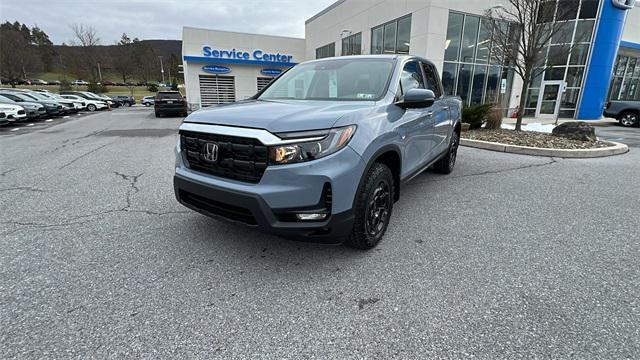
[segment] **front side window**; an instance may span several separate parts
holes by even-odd
[[[394,60],[388,59],[333,59],[298,65],[293,68],[275,80],[258,98],[262,100],[277,99],[304,100],[375,100],[381,98],[384,94],[394,66]]]
[[[415,61],[413,61],[406,64],[405,65],[401,74],[400,83],[400,91],[403,96],[407,91],[412,89],[419,88],[424,89],[424,78],[423,78],[419,63]]]
[[[433,66],[429,64],[423,63],[423,68],[425,76],[426,84],[426,88],[433,91],[437,99],[442,95],[440,88],[438,84],[439,83],[437,75],[435,70]]]

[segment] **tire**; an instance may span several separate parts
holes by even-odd
[[[144,103],[145,108],[146,107],[148,107],[152,104],[148,103]]]
[[[363,182],[359,188],[354,209],[354,225],[351,233],[345,244],[356,249],[367,250],[374,248],[382,239],[387,229],[393,208],[394,194],[394,179],[391,170],[385,165],[381,163],[375,163],[369,170]]]
[[[96,111],[96,109],[97,109],[95,104],[88,104],[87,106],[87,110],[91,112]]]
[[[132,106],[131,102],[127,102],[124,104],[128,107],[131,107]]]
[[[620,124],[625,127],[639,126],[639,116],[637,112],[629,111],[625,111],[620,114],[620,115],[618,119]]]
[[[450,174],[453,170],[455,165],[459,143],[460,136],[458,132],[455,130],[451,138],[448,150],[445,156],[444,156],[433,165],[434,172],[442,174]]]
[[[160,118],[161,117],[160,113],[156,112],[155,111],[155,116],[156,118]]]

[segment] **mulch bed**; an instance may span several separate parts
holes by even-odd
[[[479,129],[477,130],[472,130],[462,133],[462,138],[507,144],[512,145],[543,148],[566,149],[585,149],[609,147],[613,144],[603,141],[598,141],[592,142],[586,141],[572,140],[556,136],[546,133],[527,131],[518,131],[501,129],[499,130],[491,130]]]

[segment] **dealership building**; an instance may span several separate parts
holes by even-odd
[[[548,69],[528,84],[524,85],[508,62],[493,51],[494,41],[486,14],[500,9],[505,2],[498,0],[447,1],[443,0],[339,0],[306,21],[304,39],[231,32],[184,27],[183,32],[183,60],[187,98],[193,109],[245,99],[253,95],[284,70],[302,61],[326,57],[365,54],[409,54],[423,57],[433,62],[440,72],[446,94],[460,96],[466,104],[497,103],[512,111],[519,105],[522,86],[527,86],[526,106],[523,110],[526,116],[572,118],[588,120],[600,119],[604,105],[609,99],[640,100],[640,7],[632,0],[551,0],[544,5],[557,9],[538,19],[542,27],[563,23],[562,30],[553,36],[547,47],[543,67]],[[570,55],[560,49],[573,48]],[[510,24],[497,24],[509,28]]]

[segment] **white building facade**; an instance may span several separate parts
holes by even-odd
[[[305,39],[294,39],[184,28],[183,49],[187,90],[190,101],[206,106],[212,102],[202,100],[205,96],[198,80],[205,76],[200,61],[211,60],[211,56],[203,56],[203,46],[207,44],[222,49],[241,49],[248,52],[261,47],[275,53],[292,55],[292,63],[282,63],[278,68],[283,69],[305,60],[342,55],[390,53],[418,55],[432,61],[440,71],[446,94],[461,96],[466,104],[496,103],[513,112],[520,102],[519,95],[523,85],[507,62],[492,52],[491,34],[483,24],[488,20],[482,16],[489,10],[501,7],[505,1],[495,0],[475,0],[457,1],[435,0],[339,0],[305,22]],[[631,0],[550,0],[549,5],[573,9],[558,18],[559,11],[550,19],[540,19],[540,23],[568,22],[570,31],[565,31],[551,41],[545,63],[550,69],[527,85],[527,97],[524,112],[526,116],[589,119],[600,119],[605,102],[611,99],[640,99],[640,8]],[[262,67],[268,65],[262,64],[240,65],[236,90],[236,100],[253,95],[257,89],[256,80]],[[569,56],[551,56],[556,48],[570,43],[575,51]],[[194,91],[201,90],[200,98]]]

